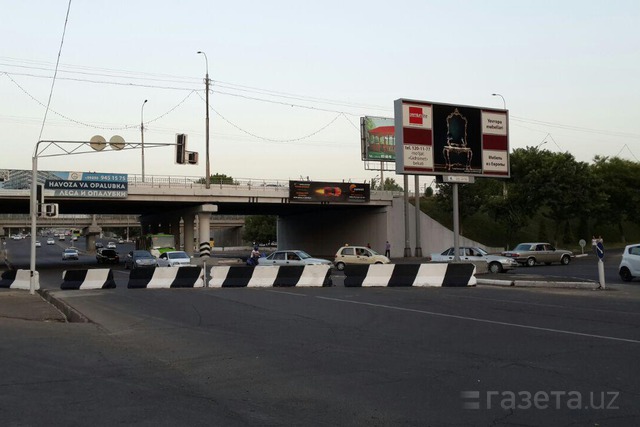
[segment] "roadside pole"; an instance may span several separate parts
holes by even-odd
[[[596,245],[596,253],[599,258],[598,263],[598,272],[600,287],[602,289],[606,289],[604,269],[604,264],[603,260],[604,256],[604,249],[603,244],[601,240],[599,240]]]

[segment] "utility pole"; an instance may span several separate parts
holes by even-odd
[[[141,171],[142,177],[142,182],[145,182],[145,172],[144,151],[144,134],[143,113],[145,104],[149,101],[145,99],[142,105],[141,110],[141,127],[140,125],[141,133],[141,149],[142,167]]]
[[[208,59],[206,53],[202,51],[198,51],[197,54],[203,54],[205,58],[206,66],[205,84],[206,94],[205,98],[206,106],[206,133],[205,137],[206,141],[206,172],[205,185],[208,190],[210,187],[210,167],[209,144],[209,86]]]

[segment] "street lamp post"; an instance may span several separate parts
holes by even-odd
[[[206,172],[205,185],[208,190],[210,187],[210,166],[209,143],[209,74],[208,59],[206,53],[202,51],[198,51],[197,54],[202,54],[205,58],[206,67],[205,84],[206,93],[205,97],[206,107],[206,136],[205,134],[206,154],[205,152],[206,157],[205,161],[206,165]]]
[[[503,104],[503,109],[507,110],[506,109],[506,102],[504,98],[501,94],[495,93],[493,93],[492,96],[497,96],[501,98],[502,98]]]
[[[140,127],[141,131],[141,147],[142,169],[142,182],[145,182],[145,175],[144,148],[144,130],[143,113],[145,104],[149,101],[145,99],[141,107],[141,123]]]

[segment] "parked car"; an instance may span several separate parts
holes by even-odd
[[[628,245],[625,247],[619,267],[619,275],[623,281],[630,281],[640,276],[640,243],[636,244]]]
[[[68,248],[63,251],[62,256],[62,260],[69,260],[73,259],[78,260],[79,258],[79,254],[77,249],[73,248]]]
[[[35,243],[35,247],[41,247],[41,243],[38,239]]]
[[[116,243],[112,241],[111,241],[107,243],[107,248],[110,249],[116,249]]]
[[[334,260],[334,264],[339,271],[343,270],[346,264],[386,264],[391,262],[386,256],[381,255],[369,248],[361,246],[342,246],[336,253]]]
[[[258,264],[261,265],[289,266],[298,265],[332,265],[331,261],[325,259],[315,258],[303,251],[299,250],[279,250],[272,253],[266,257],[262,257],[258,259]]]
[[[187,253],[183,251],[167,251],[160,255],[157,261],[159,267],[187,266],[191,264],[191,259]]]
[[[157,267],[157,260],[149,251],[143,250],[135,250],[129,252],[126,257],[124,261],[125,269],[128,269]]]
[[[111,249],[100,249],[96,255],[96,259],[98,263],[109,263],[118,264],[120,260],[119,255],[115,250]]]
[[[557,262],[563,265],[569,264],[574,254],[570,251],[561,249],[557,249],[548,243],[540,242],[536,242],[532,243],[519,243],[513,250],[502,252],[502,255],[508,257],[515,259],[519,263],[528,266],[533,266],[539,263],[543,263],[547,265]]]
[[[501,273],[515,268],[519,265],[515,259],[503,256],[490,254],[482,248],[476,247],[459,247],[459,257],[461,261],[485,261],[487,264],[488,271],[492,273]],[[432,262],[448,262],[453,261],[455,253],[454,248],[452,247],[440,253],[433,253],[430,257]]]

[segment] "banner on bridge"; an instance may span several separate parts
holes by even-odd
[[[62,197],[93,198],[126,198],[128,194],[128,174],[84,172],[38,171],[37,178],[38,183],[44,183],[45,189],[50,191],[47,196]],[[20,170],[0,169],[0,188],[7,190],[24,190],[30,188],[32,171],[28,170]]]
[[[290,200],[298,202],[335,202],[358,203],[365,203],[370,201],[370,185],[362,183],[326,182],[300,181],[289,181],[290,196]]]

